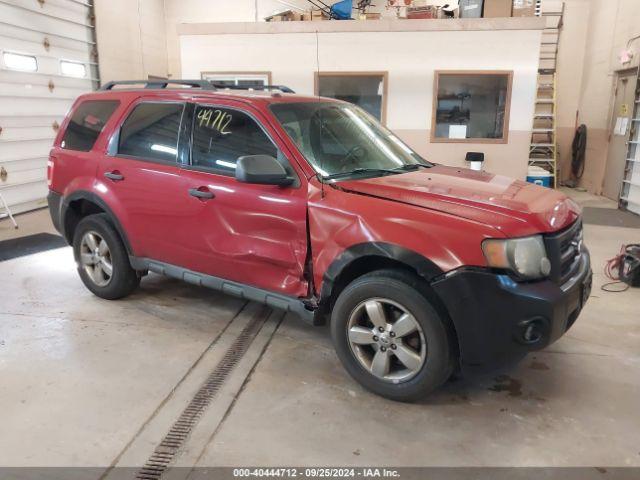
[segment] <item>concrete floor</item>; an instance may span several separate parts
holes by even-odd
[[[600,290],[603,262],[618,252],[621,243],[640,242],[640,229],[585,225],[586,242],[592,252],[595,275],[592,297],[574,327],[553,346],[499,372],[450,382],[443,389],[418,404],[397,404],[366,392],[346,375],[333,351],[327,329],[308,327],[295,318],[273,313],[198,424],[177,459],[176,465],[224,466],[249,465],[562,466],[640,466],[640,289],[611,294]],[[145,278],[140,289],[128,299],[112,302],[97,299],[84,288],[76,273],[70,247],[0,263],[0,412],[4,412],[0,440],[0,466],[138,466],[143,463],[259,306],[154,275]],[[46,210],[18,216],[22,232],[52,231]],[[572,194],[583,205],[615,208],[614,203],[585,194]],[[4,219],[0,224],[0,240],[16,234]]]

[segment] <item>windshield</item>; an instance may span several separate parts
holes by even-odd
[[[316,171],[325,179],[349,177],[358,175],[377,176],[396,173],[431,166],[390,131],[384,127],[372,117],[356,106],[337,102],[311,102],[309,103],[287,103],[273,104],[270,108],[284,129]]]

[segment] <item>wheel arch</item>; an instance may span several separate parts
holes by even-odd
[[[75,229],[82,218],[92,214],[103,213],[107,215],[110,221],[120,236],[129,255],[134,255],[127,236],[118,218],[104,200],[94,193],[87,191],[77,191],[65,198],[62,210],[61,221],[61,228],[64,238],[72,245]]]
[[[430,283],[432,279],[444,273],[435,263],[415,251],[393,244],[382,242],[367,242],[354,245],[344,250],[329,266],[324,273],[320,295],[320,305],[326,305],[330,308],[331,302],[347,284],[359,276],[377,270],[391,268],[407,270]]]
[[[414,275],[420,280],[420,290],[443,318],[454,347],[459,359],[459,340],[457,331],[447,308],[430,284],[437,277],[441,276],[445,272],[433,262],[419,253],[398,245],[381,242],[368,242],[355,245],[343,251],[330,265],[324,274],[319,301],[319,318],[325,318],[332,308],[340,292],[350,283],[357,278],[365,274],[380,270],[401,270]]]

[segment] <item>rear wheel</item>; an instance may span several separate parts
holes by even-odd
[[[106,214],[98,214],[85,217],[79,223],[75,230],[73,242],[74,252],[79,274],[86,287],[99,297],[107,299],[117,299],[129,295],[139,284],[140,278],[130,265],[126,249],[119,235],[109,220]]]
[[[347,371],[366,388],[382,396],[398,401],[412,401],[425,396],[445,382],[453,370],[453,352],[443,320],[420,290],[420,279],[402,271],[387,270],[365,275],[355,280],[345,288],[338,298],[332,312],[331,331],[337,353]]]

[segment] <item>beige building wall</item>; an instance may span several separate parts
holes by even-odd
[[[263,21],[265,17],[279,10],[298,7],[301,11],[310,10],[311,4],[305,0],[285,0],[281,1],[275,0],[164,0],[169,71],[170,75],[174,78],[179,78],[181,74],[179,41],[177,30],[181,24],[198,23],[247,22]],[[371,7],[369,11],[382,13],[386,15],[394,15],[394,10],[386,11],[384,7],[385,2],[381,1]],[[333,3],[333,1],[324,3]]]
[[[616,71],[622,70],[637,66],[640,55],[640,39],[630,44],[635,53],[632,63],[621,65],[618,56],[632,37],[640,35],[640,1],[634,0],[566,0],[565,27],[562,34],[560,48],[558,99],[559,134],[564,178],[568,178],[571,153],[570,147],[576,115],[578,124],[583,123],[589,128],[585,172],[580,184],[592,192],[601,194],[604,179],[612,120],[612,111]],[[576,91],[580,91],[576,106]]]
[[[165,31],[164,0],[95,0],[96,30],[100,76],[103,83],[112,80],[135,79],[146,79],[149,75],[163,77],[168,75],[167,59],[167,41]]]
[[[557,139],[559,146],[560,166],[560,175],[562,180],[570,179],[571,146],[576,127],[582,88],[584,63],[585,57],[591,0],[565,0],[565,9],[564,24],[560,36],[560,45],[557,68],[557,88],[556,92],[558,109],[557,116]],[[556,11],[559,2],[543,2],[543,8]]]
[[[202,72],[229,71],[245,72],[270,71],[274,84],[286,84],[300,94],[313,95],[317,53],[321,71],[388,72],[387,125],[415,149],[431,161],[464,167],[466,151],[477,151],[486,153],[485,170],[522,179],[526,176],[534,102],[542,21],[534,18],[509,18],[490,21],[479,19],[452,20],[340,22],[296,22],[182,25],[180,31],[182,78],[200,78]],[[430,143],[434,90],[434,74],[435,70],[513,70],[513,81],[508,144],[469,143]],[[321,29],[316,37],[315,29]]]

